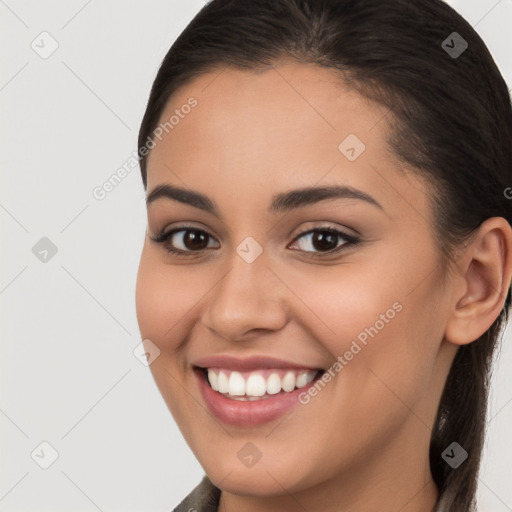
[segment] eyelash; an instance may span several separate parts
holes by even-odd
[[[344,232],[330,227],[317,227],[319,228],[309,229],[302,232],[297,235],[292,242],[293,244],[302,237],[308,234],[319,232],[327,232],[336,235],[346,241],[339,247],[324,252],[302,251],[314,258],[336,254],[350,247],[360,243],[359,239]],[[174,234],[183,231],[192,231],[206,234],[209,238],[215,238],[207,231],[191,226],[183,226],[166,232],[162,231],[155,237],[149,237],[155,242],[164,245],[168,253],[187,257],[191,257],[205,250],[191,251],[192,250],[185,251],[173,248],[166,243]]]

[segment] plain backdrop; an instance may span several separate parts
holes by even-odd
[[[66,0],[40,1],[0,0],[2,72],[0,76],[2,176],[0,219],[3,234],[0,285],[2,320],[0,423],[2,438],[0,490],[0,510],[7,512],[131,511],[168,512],[199,482],[203,472],[174,423],[147,368],[132,353],[140,341],[135,309],[135,279],[146,226],[144,192],[138,167],[101,201],[91,192],[111,176],[135,151],[138,130],[155,73],[168,48],[205,2],[186,0]],[[512,399],[512,339],[509,331],[493,378],[488,433],[478,496],[482,512],[512,511],[511,463]],[[449,2],[475,27],[489,47],[507,83],[512,87],[512,0],[454,0]]]

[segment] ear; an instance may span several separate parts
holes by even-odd
[[[483,222],[472,242],[464,250],[462,255],[458,259],[458,272],[454,278],[455,282],[453,298],[450,303],[451,311],[446,325],[445,338],[452,343],[458,345],[464,345],[476,340],[489,329],[502,310],[511,284],[512,274],[512,229],[509,223],[502,217],[492,217]]]

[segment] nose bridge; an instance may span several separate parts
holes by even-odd
[[[269,262],[263,249],[255,240],[249,237],[238,245],[231,256],[226,261],[226,270],[221,272],[223,276],[212,290],[204,314],[204,323],[212,330],[222,337],[232,340],[236,340],[242,337],[245,333],[254,329],[278,330],[286,323],[286,313],[283,302],[284,297],[279,288],[278,282],[268,267]]]

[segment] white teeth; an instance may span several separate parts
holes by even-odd
[[[269,398],[269,395],[274,395],[281,392],[290,392],[297,388],[301,388],[312,382],[317,374],[316,370],[280,370],[274,371],[265,379],[263,373],[268,374],[268,371],[239,372],[235,371],[223,370],[216,368],[207,368],[208,380],[212,389],[231,398],[241,400],[257,400]]]
[[[267,379],[266,383],[267,393],[270,394],[275,394],[280,392],[281,390],[281,380],[278,374],[276,373],[272,373]]]
[[[245,395],[245,380],[240,372],[232,371],[228,381],[229,389],[228,394],[238,396]]]
[[[246,385],[246,395],[251,396],[258,397],[264,395],[266,391],[266,384],[265,380],[263,376],[258,374],[251,374],[247,380]]]
[[[308,384],[314,379],[315,375],[308,371],[302,371],[297,375],[296,382],[296,386],[297,388],[301,388],[307,385]]]
[[[292,391],[295,387],[296,379],[294,372],[290,371],[288,372],[287,372],[282,380],[282,389],[287,392],[288,392]]]
[[[226,375],[223,371],[220,371],[218,377],[217,383],[218,385],[218,390],[216,390],[220,393],[228,393],[229,390],[228,379]]]
[[[211,369],[208,369],[208,379],[213,390],[218,391],[219,389],[218,382],[218,378],[217,374]]]

